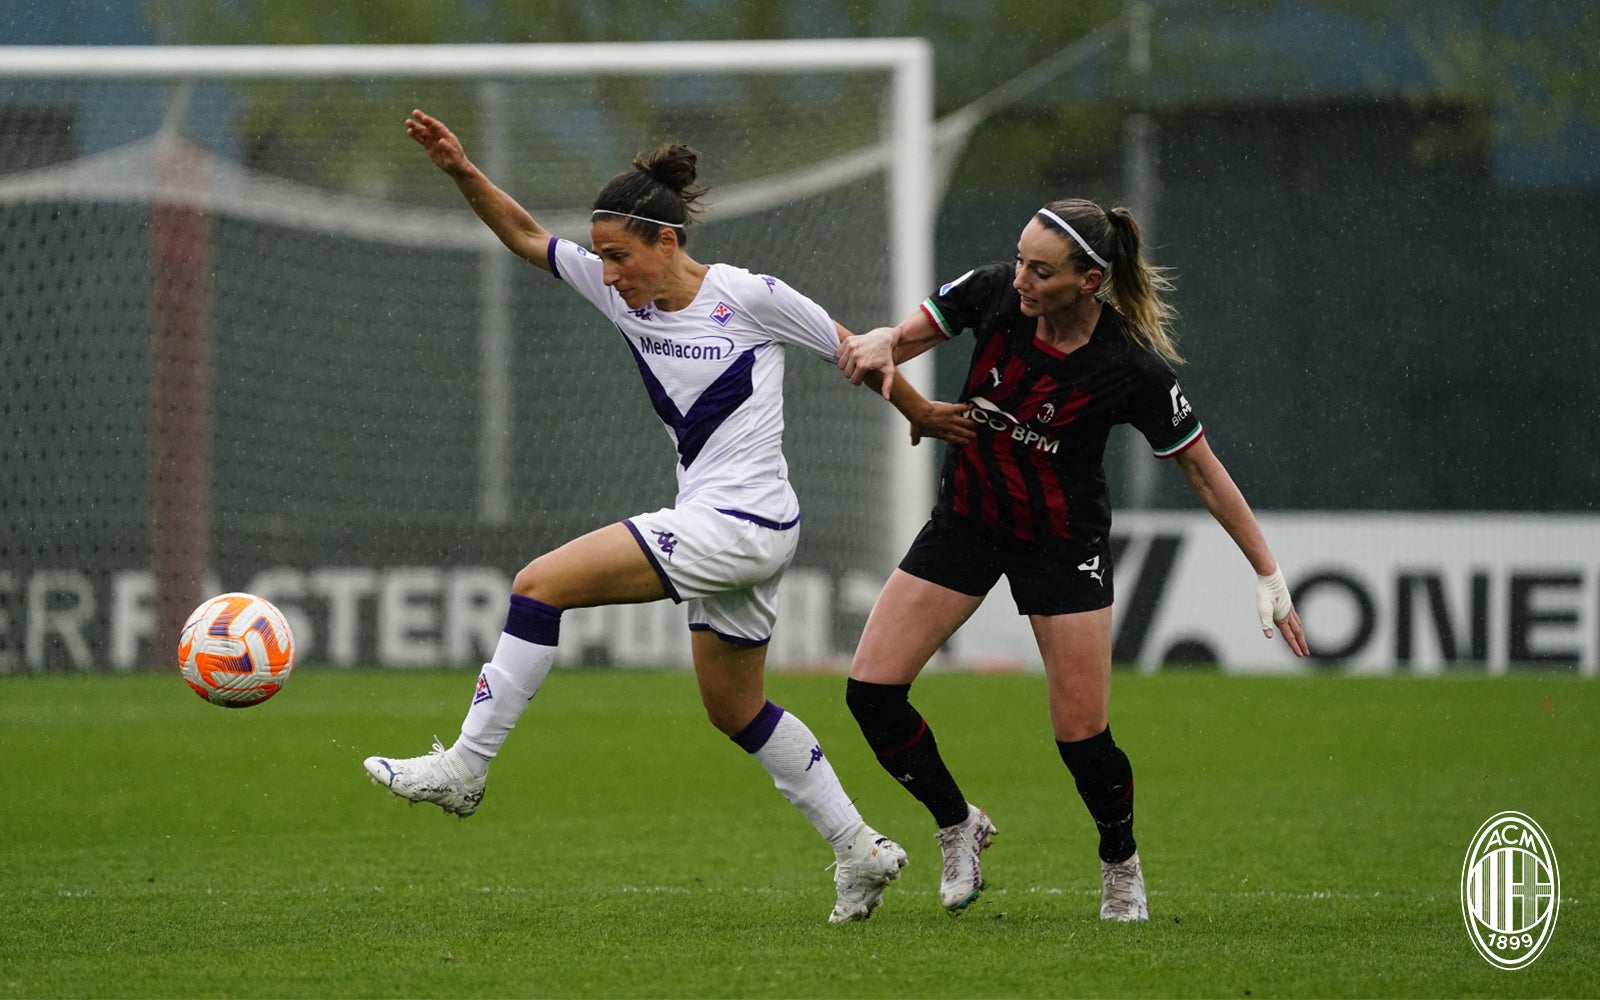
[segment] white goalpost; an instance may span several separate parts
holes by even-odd
[[[0,275],[12,443],[0,443],[1,587],[20,595],[25,643],[0,670],[166,662],[170,634],[208,588],[260,582],[280,588],[313,657],[350,662],[470,658],[486,627],[484,568],[661,499],[664,446],[589,319],[525,275],[403,137],[399,124],[414,105],[436,110],[461,133],[475,159],[555,232],[583,241],[592,191],[636,154],[672,137],[700,148],[709,184],[706,255],[785,277],[856,330],[897,320],[930,290],[936,201],[931,48],[921,39],[626,44],[307,47],[0,47],[0,253],[14,263]],[[861,608],[847,596],[886,572],[932,506],[932,448],[909,449],[899,415],[831,370],[790,354],[790,459],[808,521],[795,598],[818,608],[790,658],[828,657]],[[921,358],[903,374],[931,392],[931,367]]]

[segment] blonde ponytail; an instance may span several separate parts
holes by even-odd
[[[1050,203],[1040,217],[1048,228],[1059,229],[1053,222],[1061,222],[1070,227],[1063,235],[1069,237],[1070,256],[1079,271],[1101,266],[1090,253],[1108,263],[1099,296],[1112,305],[1125,320],[1132,338],[1173,365],[1183,364],[1171,327],[1177,312],[1162,296],[1173,289],[1169,269],[1149,264],[1143,257],[1138,222],[1127,208],[1119,207],[1107,212],[1095,203],[1084,199],[1068,199]]]

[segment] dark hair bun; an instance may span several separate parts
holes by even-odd
[[[647,173],[653,178],[681,196],[693,197],[692,191],[697,177],[698,153],[690,147],[679,144],[668,144],[660,147],[645,161],[634,161],[635,168]]]

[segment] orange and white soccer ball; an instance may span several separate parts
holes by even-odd
[[[183,627],[178,648],[179,667],[185,681],[202,699],[226,707],[250,707],[271,697],[279,691],[292,672],[295,653],[293,637],[286,619],[272,603],[256,595],[235,592],[213,597],[196,608]]]

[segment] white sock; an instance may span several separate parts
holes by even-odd
[[[768,709],[776,709],[781,713],[767,740],[750,754],[771,774],[777,788],[812,824],[837,852],[842,852],[851,846],[864,824],[860,814],[846,793],[813,733],[800,719],[768,702]]]
[[[486,773],[489,761],[495,757],[511,730],[538,690],[554,664],[557,647],[537,644],[502,632],[491,662],[484,664],[459,737],[453,748],[468,769],[478,778]]]

